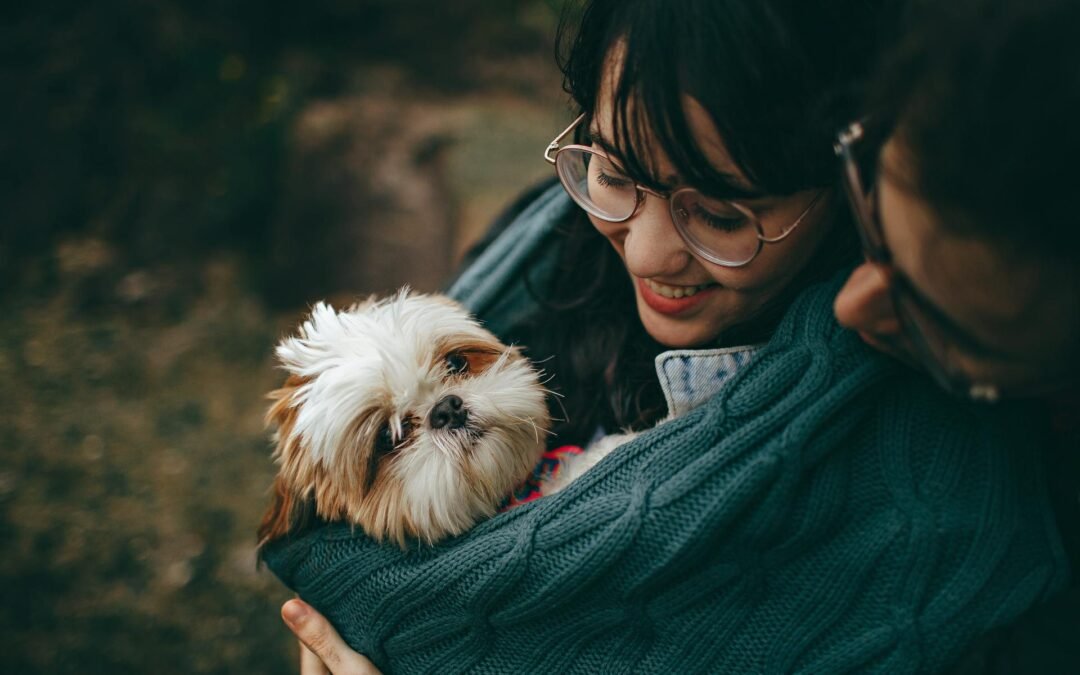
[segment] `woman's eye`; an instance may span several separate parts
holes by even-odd
[[[602,170],[597,173],[595,180],[599,184],[606,187],[627,187],[631,182],[626,178],[613,176],[608,174]]]
[[[730,232],[737,230],[744,226],[748,220],[743,216],[731,217],[712,213],[699,206],[694,206],[693,218],[699,220],[707,226],[712,229]]]
[[[469,363],[467,358],[458,352],[450,352],[445,358],[445,362],[451,374],[459,374],[467,372],[469,368]]]

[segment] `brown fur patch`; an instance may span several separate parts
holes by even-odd
[[[492,337],[490,340],[482,340],[472,336],[467,336],[457,340],[444,340],[439,342],[436,347],[436,365],[443,362],[452,353],[460,354],[468,361],[468,375],[478,375],[483,373],[495,363],[507,349],[511,349],[515,358],[517,354],[517,350],[513,348],[508,348]]]
[[[273,402],[267,412],[265,422],[277,427],[277,446],[274,452],[275,459],[282,465],[274,484],[271,504],[263,517],[257,532],[259,548],[269,542],[296,532],[310,523],[313,509],[310,496],[304,496],[295,483],[287,479],[286,467],[296,463],[296,455],[300,454],[299,441],[293,435],[298,409],[292,404],[297,391],[308,379],[295,375],[290,375],[281,388],[267,394]]]
[[[290,534],[295,534],[307,528],[313,519],[315,510],[313,499],[309,496],[304,497],[294,494],[280,476],[275,479],[271,506],[264,515],[257,532],[259,549],[270,542]]]
[[[348,520],[360,524],[368,534],[377,540],[389,539],[404,547],[419,537],[419,530],[407,515],[401,489],[387,469],[395,455],[376,456],[372,445],[384,420],[376,407],[363,412],[351,426],[346,441],[330,467],[315,464],[294,431],[299,408],[294,403],[298,388],[307,383],[303,377],[290,376],[282,387],[270,393],[269,397],[274,401],[267,414],[267,422],[277,427],[277,445],[275,457],[281,466],[274,485],[272,502],[258,529],[259,546],[302,530],[317,516],[327,521]]]

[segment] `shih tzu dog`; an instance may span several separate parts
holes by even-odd
[[[481,519],[494,515],[509,493],[533,470],[544,451],[550,417],[539,375],[517,348],[500,343],[459,305],[446,297],[402,292],[392,298],[365,301],[342,312],[318,303],[295,336],[281,340],[275,353],[289,374],[283,386],[269,395],[273,401],[266,419],[276,427],[274,457],[279,465],[272,504],[259,529],[260,546],[297,530],[309,517],[348,521],[360,526],[372,538],[406,547],[411,542],[431,543],[465,531]]]

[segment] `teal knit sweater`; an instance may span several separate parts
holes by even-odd
[[[265,559],[275,573],[334,623],[351,645],[390,672],[604,672],[934,672],[953,662],[976,636],[1011,619],[1065,583],[1067,570],[1045,494],[1037,447],[1044,440],[1021,410],[969,407],[938,392],[927,379],[878,357],[835,323],[831,311],[836,284],[810,288],[792,305],[768,345],[720,393],[696,411],[643,434],[560,493],[500,515],[456,539],[407,553],[374,543],[344,524],[324,525],[267,549]]]

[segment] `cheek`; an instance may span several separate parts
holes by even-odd
[[[600,220],[590,214],[587,217],[594,228],[615,248],[621,259],[625,260],[625,240],[628,233],[627,227],[625,223],[611,223]]]

